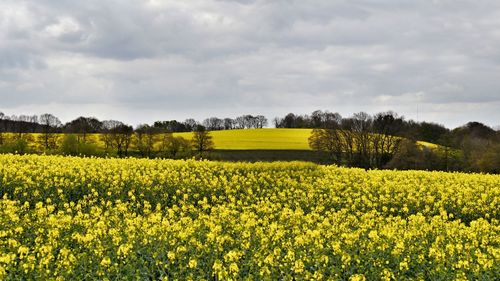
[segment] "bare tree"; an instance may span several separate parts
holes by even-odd
[[[112,130],[112,135],[114,147],[116,148],[118,156],[121,157],[126,156],[128,155],[128,151],[132,138],[133,133],[133,129],[132,126],[131,126],[123,124],[113,129]]]
[[[326,114],[329,112],[324,112],[320,110],[315,110],[317,111],[312,112],[310,118],[310,126],[313,128],[326,128],[325,124],[326,122]]]
[[[37,115],[30,115],[32,116],[28,116],[28,122],[34,125],[34,124],[41,123],[41,120],[39,123],[39,119]],[[31,133],[35,133],[36,131],[36,126],[30,126],[30,129]],[[60,124],[58,126],[59,127],[62,125]],[[58,118],[57,120],[59,120]],[[60,121],[58,122],[60,123]]]
[[[194,132],[193,133],[192,144],[195,150],[201,155],[203,152],[208,151],[214,148],[214,144],[212,138],[212,137],[208,131],[202,126],[198,126]]]
[[[187,130],[190,131],[194,131],[198,125],[198,122],[195,120],[191,118],[187,119],[184,122],[185,125]]]
[[[288,113],[282,120],[283,124],[282,127],[287,128],[293,128],[297,127],[297,117],[295,114],[291,113]]]
[[[404,121],[402,117],[399,117],[395,112],[383,112],[375,115],[373,120],[373,124],[372,145],[371,145],[373,156],[374,166],[381,168],[390,161],[400,146],[401,139],[398,135],[402,129]]]
[[[245,126],[243,127],[248,128],[255,128],[256,126],[256,119],[251,115],[244,115],[243,117],[245,121]]]
[[[6,116],[3,112],[0,112],[0,145],[3,145],[5,141],[4,137],[4,133],[7,131]]]
[[[354,113],[352,120],[353,120],[351,130],[355,139],[356,149],[356,164],[364,168],[369,168],[371,165],[372,149],[371,145],[372,129],[372,120],[371,116],[364,112]]]
[[[266,117],[262,115],[259,115],[255,117],[256,121],[256,128],[262,128],[267,126],[268,125],[268,121]]]
[[[165,153],[166,153],[168,157],[176,158],[182,153],[185,155],[189,154],[191,149],[191,143],[187,140],[181,137],[174,137],[172,133],[168,133],[166,134],[165,134],[162,141],[161,150]]]
[[[249,115],[244,115],[237,117],[234,121],[234,127],[238,129],[242,129],[249,128],[247,129],[254,128],[262,128],[266,126],[267,126],[268,122],[266,118],[262,115],[255,116]],[[277,124],[276,121],[275,124]]]
[[[40,124],[42,125],[42,135],[44,148],[47,150],[51,149],[55,149],[57,146],[57,136],[55,133],[58,128],[61,127],[62,123],[61,122],[58,118],[51,114],[47,113],[40,115],[39,119],[38,119]],[[33,120],[35,119],[30,119]]]
[[[23,134],[26,133],[26,122],[28,121],[25,121],[27,116],[23,115],[15,116],[17,115],[12,115],[11,118],[11,120],[15,121],[14,124],[14,132],[17,133],[17,139],[21,139],[23,138]]]
[[[343,142],[344,146],[343,150],[345,154],[346,162],[349,166],[351,166],[355,165],[355,158],[356,148],[355,135],[352,131],[353,124],[354,122],[352,118],[343,118],[341,124],[341,128],[340,132],[342,135]]]
[[[151,157],[154,149],[154,145],[158,138],[158,129],[150,126],[146,124],[142,124],[137,127],[135,131],[135,145],[143,157]]]
[[[235,119],[235,128],[238,129],[244,129],[246,125],[246,121],[244,117],[245,116],[240,116]]]
[[[220,119],[216,117],[212,117],[208,118],[203,121],[203,126],[208,130],[220,130],[224,129],[224,120]]]
[[[102,130],[103,123],[94,117],[85,117],[81,116],[76,119],[65,124],[65,132],[76,134],[78,135],[78,142],[81,138],[83,142],[87,142],[87,135],[92,133],[96,133]]]
[[[322,127],[325,128],[331,129],[338,128],[340,127],[342,120],[342,116],[338,113],[333,113],[326,111],[326,113],[325,111],[321,117],[321,120],[323,123]]]
[[[103,126],[102,130],[101,139],[104,142],[105,150],[108,151],[114,148],[114,142],[115,136],[117,132],[117,128],[124,125],[122,122],[115,120],[106,120],[102,122]]]
[[[235,123],[235,121],[233,119],[229,118],[224,118],[224,128],[225,130],[229,130],[234,129]]]
[[[281,118],[277,117],[276,116],[273,120],[273,124],[275,128],[281,128],[282,126],[283,120]]]
[[[339,129],[313,129],[313,130],[309,139],[309,144],[312,149],[318,151],[323,151],[328,153],[333,161],[338,164],[342,164],[342,155],[344,147],[344,143],[343,139],[342,134]]]

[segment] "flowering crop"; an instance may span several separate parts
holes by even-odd
[[[168,280],[311,280],[442,280],[465,279],[494,280],[500,273],[500,176],[489,175],[412,171],[368,171],[295,162],[289,163],[259,163],[255,164],[136,159],[107,159],[33,155],[27,156],[0,155],[0,279],[111,280],[131,279]]]

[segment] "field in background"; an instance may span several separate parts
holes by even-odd
[[[309,146],[308,139],[311,135],[312,129],[267,129],[254,129],[234,130],[210,131],[216,149],[211,153],[210,158],[214,160],[231,161],[246,161],[250,162],[263,161],[308,161],[323,164],[331,164],[332,160],[328,153],[324,152],[313,151]],[[31,152],[40,153],[44,153],[43,138],[43,134],[25,134]],[[113,151],[105,151],[103,142],[100,134],[88,134],[86,137],[87,141],[93,143],[95,147],[96,155],[106,156],[107,155],[113,155]],[[128,155],[133,156],[140,156],[137,148],[135,144],[135,134],[131,142]],[[432,143],[422,142],[417,143],[422,147],[426,147],[435,150],[442,148]],[[159,133],[156,140],[153,151],[159,151],[161,146],[161,140],[164,135]],[[193,135],[192,131],[172,134],[190,140]],[[57,141],[60,145],[64,137],[64,134],[57,134]],[[6,139],[13,139],[16,134],[10,133],[4,134]],[[56,151],[47,153],[59,153]]]
[[[240,129],[234,130],[211,131],[210,134],[213,138],[215,149],[226,150],[310,150],[308,139],[311,133],[312,129]],[[97,144],[99,148],[103,148],[103,143],[100,139],[100,134],[87,134],[87,140]],[[39,149],[41,144],[35,142],[35,140],[42,137],[42,134],[27,134],[31,140],[29,146]],[[192,132],[173,133],[174,136],[179,136],[189,140],[192,138],[193,134]],[[12,138],[16,135],[13,133],[5,133],[6,138]],[[58,142],[62,142],[63,134],[57,134]],[[133,148],[134,141],[132,141],[131,146]],[[155,144],[158,145],[159,141]],[[162,134],[160,134],[160,140]]]
[[[267,128],[268,129],[255,129],[233,130],[212,131],[210,134],[212,135],[216,149],[225,150],[310,150],[308,139],[311,135],[312,129]],[[421,141],[416,142],[423,147],[426,147],[432,149],[437,149],[441,146],[432,143]],[[191,139],[193,133],[174,133],[175,136],[180,136],[187,139]]]
[[[28,155],[0,155],[0,280],[188,280],[193,279],[216,280],[236,280],[244,278],[256,280],[495,280],[500,270],[500,228],[499,221],[500,175],[490,175],[413,171],[366,170],[295,162],[257,163],[229,163],[187,160],[110,159]]]
[[[211,131],[210,133],[213,137],[214,144],[216,149],[227,150],[310,150],[308,139],[311,133],[312,129],[241,129],[237,130],[233,130]],[[192,137],[192,133],[176,133],[173,135],[183,137],[189,139]]]
[[[312,129],[298,129],[267,128],[263,129],[243,129],[231,130],[211,131],[210,134],[213,138],[215,149],[220,150],[312,150],[309,146],[308,139],[311,135]],[[103,143],[100,138],[100,134],[87,134],[87,140],[95,143],[101,148],[103,148]],[[31,140],[29,143],[33,148],[41,149],[41,144],[34,141],[38,138],[42,137],[42,134],[24,134],[29,136]],[[174,136],[179,136],[189,140],[193,137],[193,132],[183,132],[181,133],[173,133]],[[427,142],[419,141],[418,144],[433,149],[440,148],[435,144]],[[6,133],[5,138],[12,138],[16,135],[12,133]],[[62,142],[63,134],[58,134],[58,142]],[[132,139],[131,147],[134,148],[134,142]],[[158,145],[159,141],[155,144]]]

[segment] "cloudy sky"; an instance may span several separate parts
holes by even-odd
[[[133,124],[158,120],[194,118],[201,119],[211,116],[234,117],[243,114],[264,114],[270,119],[291,112],[305,114],[317,109],[329,110],[347,116],[360,111],[371,113],[392,109],[409,119],[434,121],[452,128],[474,119],[492,126],[500,125],[500,0],[343,0],[125,0],[0,0],[0,110],[7,114],[27,114],[51,112],[65,122],[81,115],[117,119]]]

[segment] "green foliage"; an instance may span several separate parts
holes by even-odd
[[[75,156],[79,155],[84,156],[98,156],[98,151],[96,145],[91,143],[87,143],[79,140],[77,136],[73,134],[66,134],[63,139],[61,147],[61,153],[64,155],[71,155]]]
[[[490,145],[486,150],[482,155],[482,156],[477,162],[477,167],[479,171],[490,173],[500,173],[500,144]]]
[[[21,154],[26,154],[31,152],[31,148],[30,150],[29,145],[28,139],[20,137],[22,138],[17,138],[6,141],[4,141],[3,145],[0,145],[0,153],[4,153]]]
[[[392,159],[387,163],[386,168],[402,170],[436,170],[457,171],[463,169],[463,159],[462,154],[458,150],[447,147],[435,146],[430,146],[426,144],[418,144],[410,140],[403,140],[400,145],[398,150]]]

